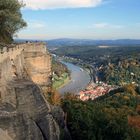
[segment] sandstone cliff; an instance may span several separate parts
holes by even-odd
[[[46,87],[50,84],[51,68],[51,57],[46,49],[45,44],[35,43],[37,44],[33,44],[27,43],[29,44],[24,44],[18,45],[13,48],[9,48],[9,50],[5,49],[1,50],[0,57],[0,140],[58,140],[60,137],[60,128],[65,128],[63,121],[60,123],[55,121],[54,116],[54,111],[50,105],[45,99],[42,93],[41,87]],[[63,118],[63,113],[60,113],[61,118]]]

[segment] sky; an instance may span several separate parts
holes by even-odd
[[[18,32],[18,38],[23,39],[39,39],[44,40],[60,38],[88,39],[140,39],[140,0],[23,0],[26,5],[21,11],[24,19],[28,25],[27,27]]]

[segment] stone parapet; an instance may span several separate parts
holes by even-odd
[[[47,53],[49,54],[46,48],[46,44],[44,43],[22,43],[24,44],[11,45],[7,47],[6,45],[6,47],[2,47],[0,50],[0,63],[2,63],[5,59],[9,57],[11,59],[15,59],[16,56],[21,54],[22,51],[33,52],[38,52]]]

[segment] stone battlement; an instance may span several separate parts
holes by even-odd
[[[45,85],[45,86],[49,84],[49,77],[51,77],[51,57],[46,47],[46,44],[37,42],[38,43],[29,43],[17,44],[5,47],[2,47],[4,48],[0,50],[0,86],[6,82],[9,82],[14,80],[15,79],[29,79],[31,80],[38,85]]]
[[[21,54],[22,51],[35,52],[40,52],[47,53],[47,49],[46,48],[45,43],[41,43],[39,42],[37,43],[26,43],[20,44],[14,45],[16,44],[6,47],[2,47],[4,48],[0,49],[0,63],[2,63],[6,58],[10,57],[10,59],[13,59],[20,54]]]

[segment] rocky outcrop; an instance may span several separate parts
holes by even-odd
[[[10,138],[14,140],[58,140],[60,134],[59,127],[51,114],[51,109],[49,104],[44,98],[41,93],[41,91],[33,82],[25,80],[17,80],[19,81],[10,82],[7,86],[8,88],[6,89],[9,94],[13,95],[13,97],[15,101],[15,105],[13,106],[12,104],[8,103],[1,103],[0,110],[0,128],[7,133]],[[11,90],[7,89],[9,88],[13,90]]]
[[[16,53],[12,52],[4,52],[0,58],[2,58],[0,62],[0,140],[60,140],[60,128],[63,129],[65,128],[65,125],[60,125],[56,118],[54,111],[50,105],[45,99],[42,92],[42,87],[46,87],[50,84],[51,68],[51,58],[49,54],[46,50],[45,46],[38,45],[34,44],[25,44],[20,48],[20,52],[17,48]],[[61,113],[61,119],[63,123],[63,113]]]
[[[3,48],[3,52],[0,55],[1,60],[0,61],[0,95],[2,102],[7,102],[13,105],[14,103],[15,105],[15,101],[12,94],[9,92],[5,92],[7,85],[10,81],[24,79],[32,81],[37,85],[43,88],[43,87],[47,88],[51,83],[50,76],[51,78],[51,57],[46,48],[45,44],[40,43],[34,44],[36,43],[26,43],[28,44],[23,44],[19,45],[14,48],[9,48],[8,50],[4,49]],[[14,89],[10,89],[8,90],[12,90]]]
[[[38,44],[32,43],[26,43],[28,44],[23,44],[15,46],[15,48],[10,48],[6,50],[6,48],[5,47],[2,51],[1,49],[0,60],[0,76],[1,76],[0,80],[3,82],[13,80],[14,76],[19,79],[29,79],[33,81],[37,85],[46,87],[50,82],[51,70],[51,57],[46,48],[45,44],[41,43],[36,43]]]

